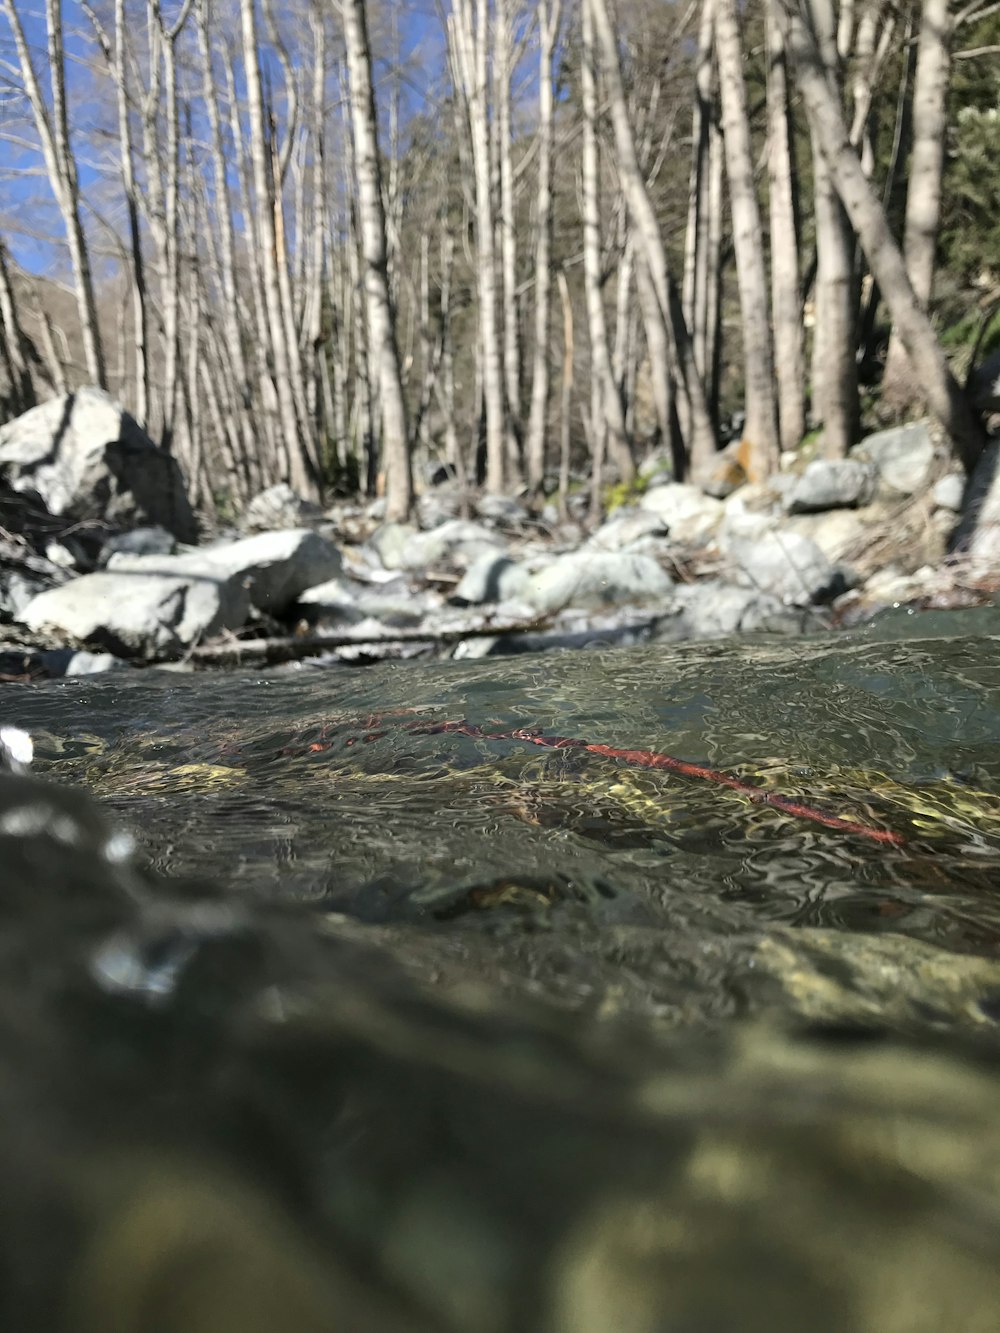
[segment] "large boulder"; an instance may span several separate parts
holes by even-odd
[[[505,555],[493,553],[482,556],[468,568],[455,590],[454,596],[457,601],[473,604],[504,602],[520,598],[524,595],[531,578],[526,569]]]
[[[670,533],[670,525],[659,513],[629,506],[616,509],[609,518],[593,532],[587,543],[589,547],[606,551],[643,550],[655,549]]]
[[[873,498],[877,482],[877,474],[874,464],[852,459],[816,460],[809,463],[786,497],[786,504],[790,514],[808,513],[840,508],[854,508],[868,504]]]
[[[681,542],[695,542],[709,537],[721,521],[723,510],[719,500],[705,494],[700,487],[682,483],[669,483],[653,487],[644,494],[640,502],[641,510],[654,514],[668,526],[671,539]]]
[[[803,606],[830,600],[846,589],[845,575],[834,566],[816,543],[809,538],[791,531],[764,532],[752,538],[740,537],[727,542],[726,552],[738,565],[737,581],[771,595],[786,605]]]
[[[152,660],[180,657],[197,640],[244,625],[249,612],[249,596],[238,577],[228,577],[99,571],[36,596],[20,613],[20,622],[34,630],[49,627],[66,632],[85,642],[124,656],[136,656]]]
[[[855,446],[851,455],[852,460],[871,463],[876,467],[882,489],[890,495],[913,495],[925,489],[929,484],[934,464],[935,450],[927,419],[871,434]]]
[[[596,608],[631,602],[662,603],[672,593],[673,583],[658,563],[649,555],[608,552],[580,551],[559,557],[533,575],[527,582],[521,594],[538,612],[550,613],[566,607]]]
[[[179,541],[190,542],[197,540],[197,528],[176,459],[154,444],[134,419],[103,391],[86,386],[76,392],[38,406],[0,428],[0,477],[15,491],[40,501],[48,513],[73,521],[102,520],[118,528],[158,524],[168,529]]]
[[[470,521],[451,519],[423,533],[409,524],[386,523],[373,534],[369,542],[386,569],[424,570],[444,561],[466,568],[482,556],[506,549],[506,540],[495,531]]]
[[[110,556],[108,568],[117,572],[221,581],[236,579],[246,590],[251,604],[259,610],[280,616],[305,590],[338,577],[342,568],[341,556],[336,547],[314,531],[307,529],[293,529],[289,531],[266,533],[176,556],[139,555],[120,553]]]

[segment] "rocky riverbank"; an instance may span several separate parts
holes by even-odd
[[[672,482],[654,456],[628,498],[597,526],[586,524],[585,495],[569,496],[568,513],[503,496],[466,492],[442,469],[422,488],[413,524],[385,523],[382,501],[317,508],[281,485],[259,495],[235,525],[199,540],[178,467],[105,394],[81,389],[0,428],[0,674],[9,679],[77,673],[124,665],[251,665],[306,660],[327,664],[420,656],[479,656],[598,644],[701,639],[741,633],[796,633],[862,622],[888,607],[957,607],[991,602],[1000,586],[1000,508],[992,481],[997,444],[968,488],[932,425],[924,420],[867,437],[841,462],[788,455],[780,472],[763,484],[739,484],[726,456],[705,488]]]

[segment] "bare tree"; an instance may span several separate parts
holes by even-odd
[[[369,43],[364,0],[343,0],[341,6],[348,63],[351,103],[351,120],[364,271],[364,284],[370,351],[377,371],[382,419],[383,454],[386,477],[386,516],[393,520],[405,519],[411,510],[413,494],[407,419],[395,329],[395,314],[390,297],[386,253],[386,232]]]
[[[813,415],[823,426],[823,453],[828,457],[843,457],[857,437],[859,413],[855,343],[856,304],[854,278],[855,237],[830,174],[830,168],[813,130],[814,201],[817,255],[815,291],[815,320],[812,363]],[[837,48],[837,26],[833,0],[808,0],[808,11],[826,80],[840,106],[840,59]]]
[[[300,426],[295,399],[278,272],[278,237],[275,226],[275,196],[280,184],[274,180],[264,105],[255,0],[240,0],[242,44],[250,136],[250,151],[255,203],[256,249],[255,258],[260,267],[259,279],[266,311],[266,330],[273,368],[271,373],[279,408],[283,447],[290,484],[307,498],[319,495],[318,480],[301,446]]]
[[[768,73],[767,84],[768,130],[768,165],[770,220],[771,288],[780,444],[785,451],[797,448],[805,433],[803,322],[799,259],[799,240],[796,222],[795,185],[789,126],[788,86],[784,44],[770,1],[768,5],[767,22]]]
[[[720,76],[721,105],[742,324],[745,377],[745,422],[743,436],[746,447],[745,467],[750,480],[760,480],[777,468],[779,451],[767,279],[759,208],[757,200],[746,94],[742,71],[743,57],[735,0],[715,0],[715,34]]]
[[[628,439],[621,397],[612,372],[605,311],[601,234],[600,175],[597,130],[598,88],[592,14],[589,4],[584,4],[582,18],[582,58],[581,79],[583,114],[582,157],[582,189],[584,277],[592,371],[597,385],[596,393],[602,409],[600,420],[593,423],[593,430],[607,431],[609,451],[623,481],[631,481],[635,470]],[[662,364],[654,372],[669,377],[669,364]]]
[[[952,24],[948,0],[923,0],[913,93],[912,125],[913,141],[909,167],[903,249],[907,271],[917,298],[927,310],[932,294],[941,201],[945,149]],[[883,383],[883,402],[900,414],[915,409],[924,399],[923,387],[914,373],[899,335],[893,335],[890,340]]]
[[[536,196],[536,218],[534,332],[530,407],[525,449],[529,485],[536,492],[541,489],[545,468],[545,441],[547,433],[550,379],[549,342],[551,291],[553,111],[554,107],[553,62],[561,21],[561,0],[539,0],[539,72],[538,169]]]
[[[49,94],[47,98],[35,69],[19,13],[13,0],[0,0],[14,38],[20,71],[40,141],[49,181],[63,220],[75,282],[75,291],[88,378],[98,387],[107,388],[107,380],[88,247],[80,213],[80,192],[76,160],[70,138],[66,90],[62,19],[60,0],[45,0]]]
[[[455,86],[463,98],[469,126],[475,182],[476,268],[479,308],[479,332],[482,354],[481,365],[486,427],[486,483],[488,490],[500,492],[504,489],[507,470],[507,424],[501,342],[498,315],[494,201],[491,175],[489,85],[488,73],[489,15],[487,0],[454,0],[448,20],[448,36]]]
[[[648,266],[660,312],[686,399],[689,419],[688,456],[693,471],[698,474],[711,466],[716,447],[715,434],[708,411],[702,380],[696,365],[679,295],[669,271],[664,243],[639,165],[623,87],[618,47],[605,0],[583,0],[591,11],[617,153],[617,167],[633,224],[638,248]]]
[[[795,61],[797,80],[815,140],[887,304],[896,329],[916,373],[925,388],[929,405],[948,433],[966,470],[972,472],[985,444],[983,426],[951,372],[928,317],[911,285],[901,251],[890,231],[882,207],[874,195],[849,136],[843,113],[812,31],[799,6],[802,0],[780,0],[778,11],[787,48]]]

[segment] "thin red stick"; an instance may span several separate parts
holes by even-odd
[[[720,770],[679,759],[665,753],[639,749],[625,749],[578,739],[544,734],[535,729],[522,728],[504,732],[487,732],[479,725],[464,720],[436,723],[404,723],[408,730],[426,734],[453,733],[489,740],[518,740],[549,748],[577,748],[618,760],[631,767],[668,771],[686,777],[710,781],[736,791],[755,804],[768,805],[790,815],[809,820],[829,828],[892,846],[905,845],[903,834],[833,815],[793,798],[766,790]]]

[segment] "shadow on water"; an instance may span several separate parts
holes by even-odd
[[[996,1029],[1000,1014],[1000,670],[990,638],[876,642],[848,638],[791,644],[705,645],[373,670],[195,678],[148,674],[7,690],[5,717],[35,735],[37,778],[0,781],[0,850],[7,868],[0,1044],[7,1136],[0,1158],[5,1235],[1,1305],[7,1327],[149,1329],[194,1329],[687,1330],[993,1328],[1000,1299]],[[643,767],[608,750],[666,753],[705,772]],[[139,851],[129,859],[104,820],[131,830]],[[538,738],[567,737],[598,747],[539,744]]]

